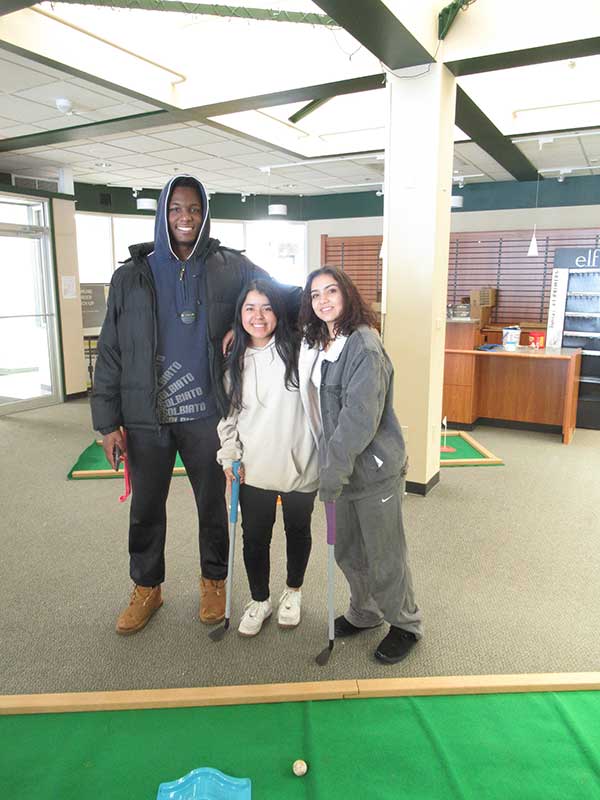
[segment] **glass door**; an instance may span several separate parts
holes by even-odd
[[[0,197],[0,415],[60,402],[62,398],[58,352],[58,330],[55,291],[50,259],[46,203],[36,200],[5,195]]]

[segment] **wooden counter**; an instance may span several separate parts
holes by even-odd
[[[443,414],[451,422],[471,425],[481,418],[559,426],[562,430],[562,440],[566,445],[570,442],[575,428],[581,363],[581,349],[535,350],[521,346],[515,351],[490,351],[446,349],[444,381]]]

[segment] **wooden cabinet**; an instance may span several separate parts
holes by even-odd
[[[443,403],[443,414],[449,422],[471,425],[479,418],[558,426],[562,429],[563,442],[568,445],[575,429],[581,360],[581,349],[535,350],[524,348],[513,352],[446,349]]]

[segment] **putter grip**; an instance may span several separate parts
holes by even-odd
[[[232,468],[235,479],[231,485],[231,496],[230,515],[229,519],[231,523],[237,522],[240,484],[239,475],[239,470],[242,463],[238,460],[232,463]]]
[[[336,507],[335,502],[325,502],[326,519],[327,529],[327,545],[334,545],[336,541]]]

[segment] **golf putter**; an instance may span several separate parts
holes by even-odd
[[[228,568],[226,588],[226,607],[224,624],[218,628],[209,633],[209,638],[214,641],[221,641],[229,628],[231,615],[231,596],[232,592],[234,556],[237,523],[240,483],[239,470],[242,463],[238,460],[232,463],[232,468],[235,479],[231,485],[231,499],[229,520],[230,524],[229,545]]]
[[[336,509],[335,502],[325,502],[327,533],[328,556],[327,569],[328,601],[328,629],[329,639],[328,646],[319,653],[316,658],[316,663],[320,666],[325,666],[328,662],[334,646],[335,636],[334,611],[334,570],[335,566],[334,555],[334,549],[336,538]]]

